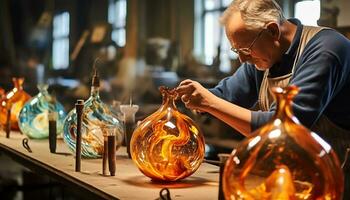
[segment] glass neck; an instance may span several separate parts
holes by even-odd
[[[175,100],[174,97],[170,96],[169,98],[169,96],[165,96],[164,98],[163,96],[162,108],[168,108],[177,109],[175,104]]]
[[[90,96],[94,97],[99,98],[99,87],[95,87],[93,86],[92,85],[91,90]]]
[[[15,78],[13,79],[12,80],[15,88],[17,88],[19,90],[23,90],[23,85],[24,79],[22,78]]]
[[[277,105],[276,117],[278,118],[289,119],[293,119],[294,117],[294,115],[292,109],[292,100],[290,99],[283,98],[283,96],[278,96],[276,97],[277,102],[276,107]]]
[[[49,94],[47,90],[43,89],[44,90],[39,90],[39,94],[40,93],[45,96]]]
[[[23,88],[22,84],[16,84],[13,86],[19,90],[23,90]]]
[[[284,88],[276,87],[272,88],[272,91],[275,97],[276,103],[276,109],[275,118],[277,118],[288,121],[292,121],[299,124],[299,123],[295,116],[294,115],[292,108],[293,101],[292,101],[299,91],[299,87],[292,85]]]

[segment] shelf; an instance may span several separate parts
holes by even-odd
[[[48,140],[29,140],[29,145],[33,152],[29,153],[22,145],[22,139],[25,137],[17,132],[11,132],[11,138],[7,139],[4,132],[0,132],[0,151],[7,154],[20,163],[37,173],[41,174],[43,173],[58,180],[63,183],[72,187],[84,196],[90,199],[94,199],[98,198],[105,199],[154,199],[159,198],[159,191],[165,187],[169,188],[171,194],[171,198],[176,200],[187,199],[217,199],[218,191],[219,168],[213,165],[203,163],[199,169],[191,176],[179,182],[168,184],[152,182],[137,169],[132,160],[127,158],[126,149],[123,147],[117,151],[116,176],[104,176],[101,174],[102,170],[102,159],[82,159],[82,172],[74,172],[75,159],[62,139],[57,140],[57,153],[53,154],[49,152]]]

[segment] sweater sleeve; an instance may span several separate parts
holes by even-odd
[[[232,103],[246,108],[250,108],[254,105],[257,100],[258,94],[256,86],[257,79],[256,72],[254,66],[247,64],[242,64],[238,69],[232,76],[225,78],[219,82],[217,86],[213,88],[209,89],[213,94]]]

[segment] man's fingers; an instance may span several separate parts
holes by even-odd
[[[176,91],[180,96],[184,94],[188,94],[193,92],[194,88],[193,88],[188,85],[181,85],[183,86],[178,86],[176,89]]]
[[[193,81],[189,79],[187,79],[181,82],[180,83],[179,85],[181,86],[185,85],[189,85],[189,84],[193,83]]]
[[[188,104],[190,100],[189,96],[188,95],[185,95],[181,96],[182,103],[183,102],[186,104]]]

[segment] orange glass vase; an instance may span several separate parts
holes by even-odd
[[[178,111],[174,102],[177,95],[174,89],[168,89],[164,87],[160,87],[160,91],[163,97],[163,102],[160,108],[154,113],[142,121],[137,127],[133,133],[130,144],[131,154],[133,160],[143,174],[149,177],[153,180],[164,181],[176,181],[187,177],[195,172],[203,161],[205,145],[204,138],[201,132],[194,122],[187,116]]]
[[[24,91],[22,86],[24,81],[24,78],[13,78],[12,81],[13,79],[14,88],[10,91],[1,99],[0,108],[0,122],[2,126],[5,126],[7,122],[7,110],[11,108],[10,124],[11,122],[11,130],[19,131],[18,121],[18,117],[21,110],[24,105],[31,97],[31,96]]]
[[[256,131],[249,137],[240,143],[240,144],[232,153],[225,166],[223,177],[223,187],[225,199],[258,200],[266,199],[291,200],[337,200],[342,198],[343,186],[343,173],[338,159],[335,153],[328,144],[315,133],[312,132],[300,124],[292,111],[292,100],[298,92],[297,86],[289,86],[284,89],[274,87],[273,92],[275,96],[277,109],[275,115],[271,121]]]

